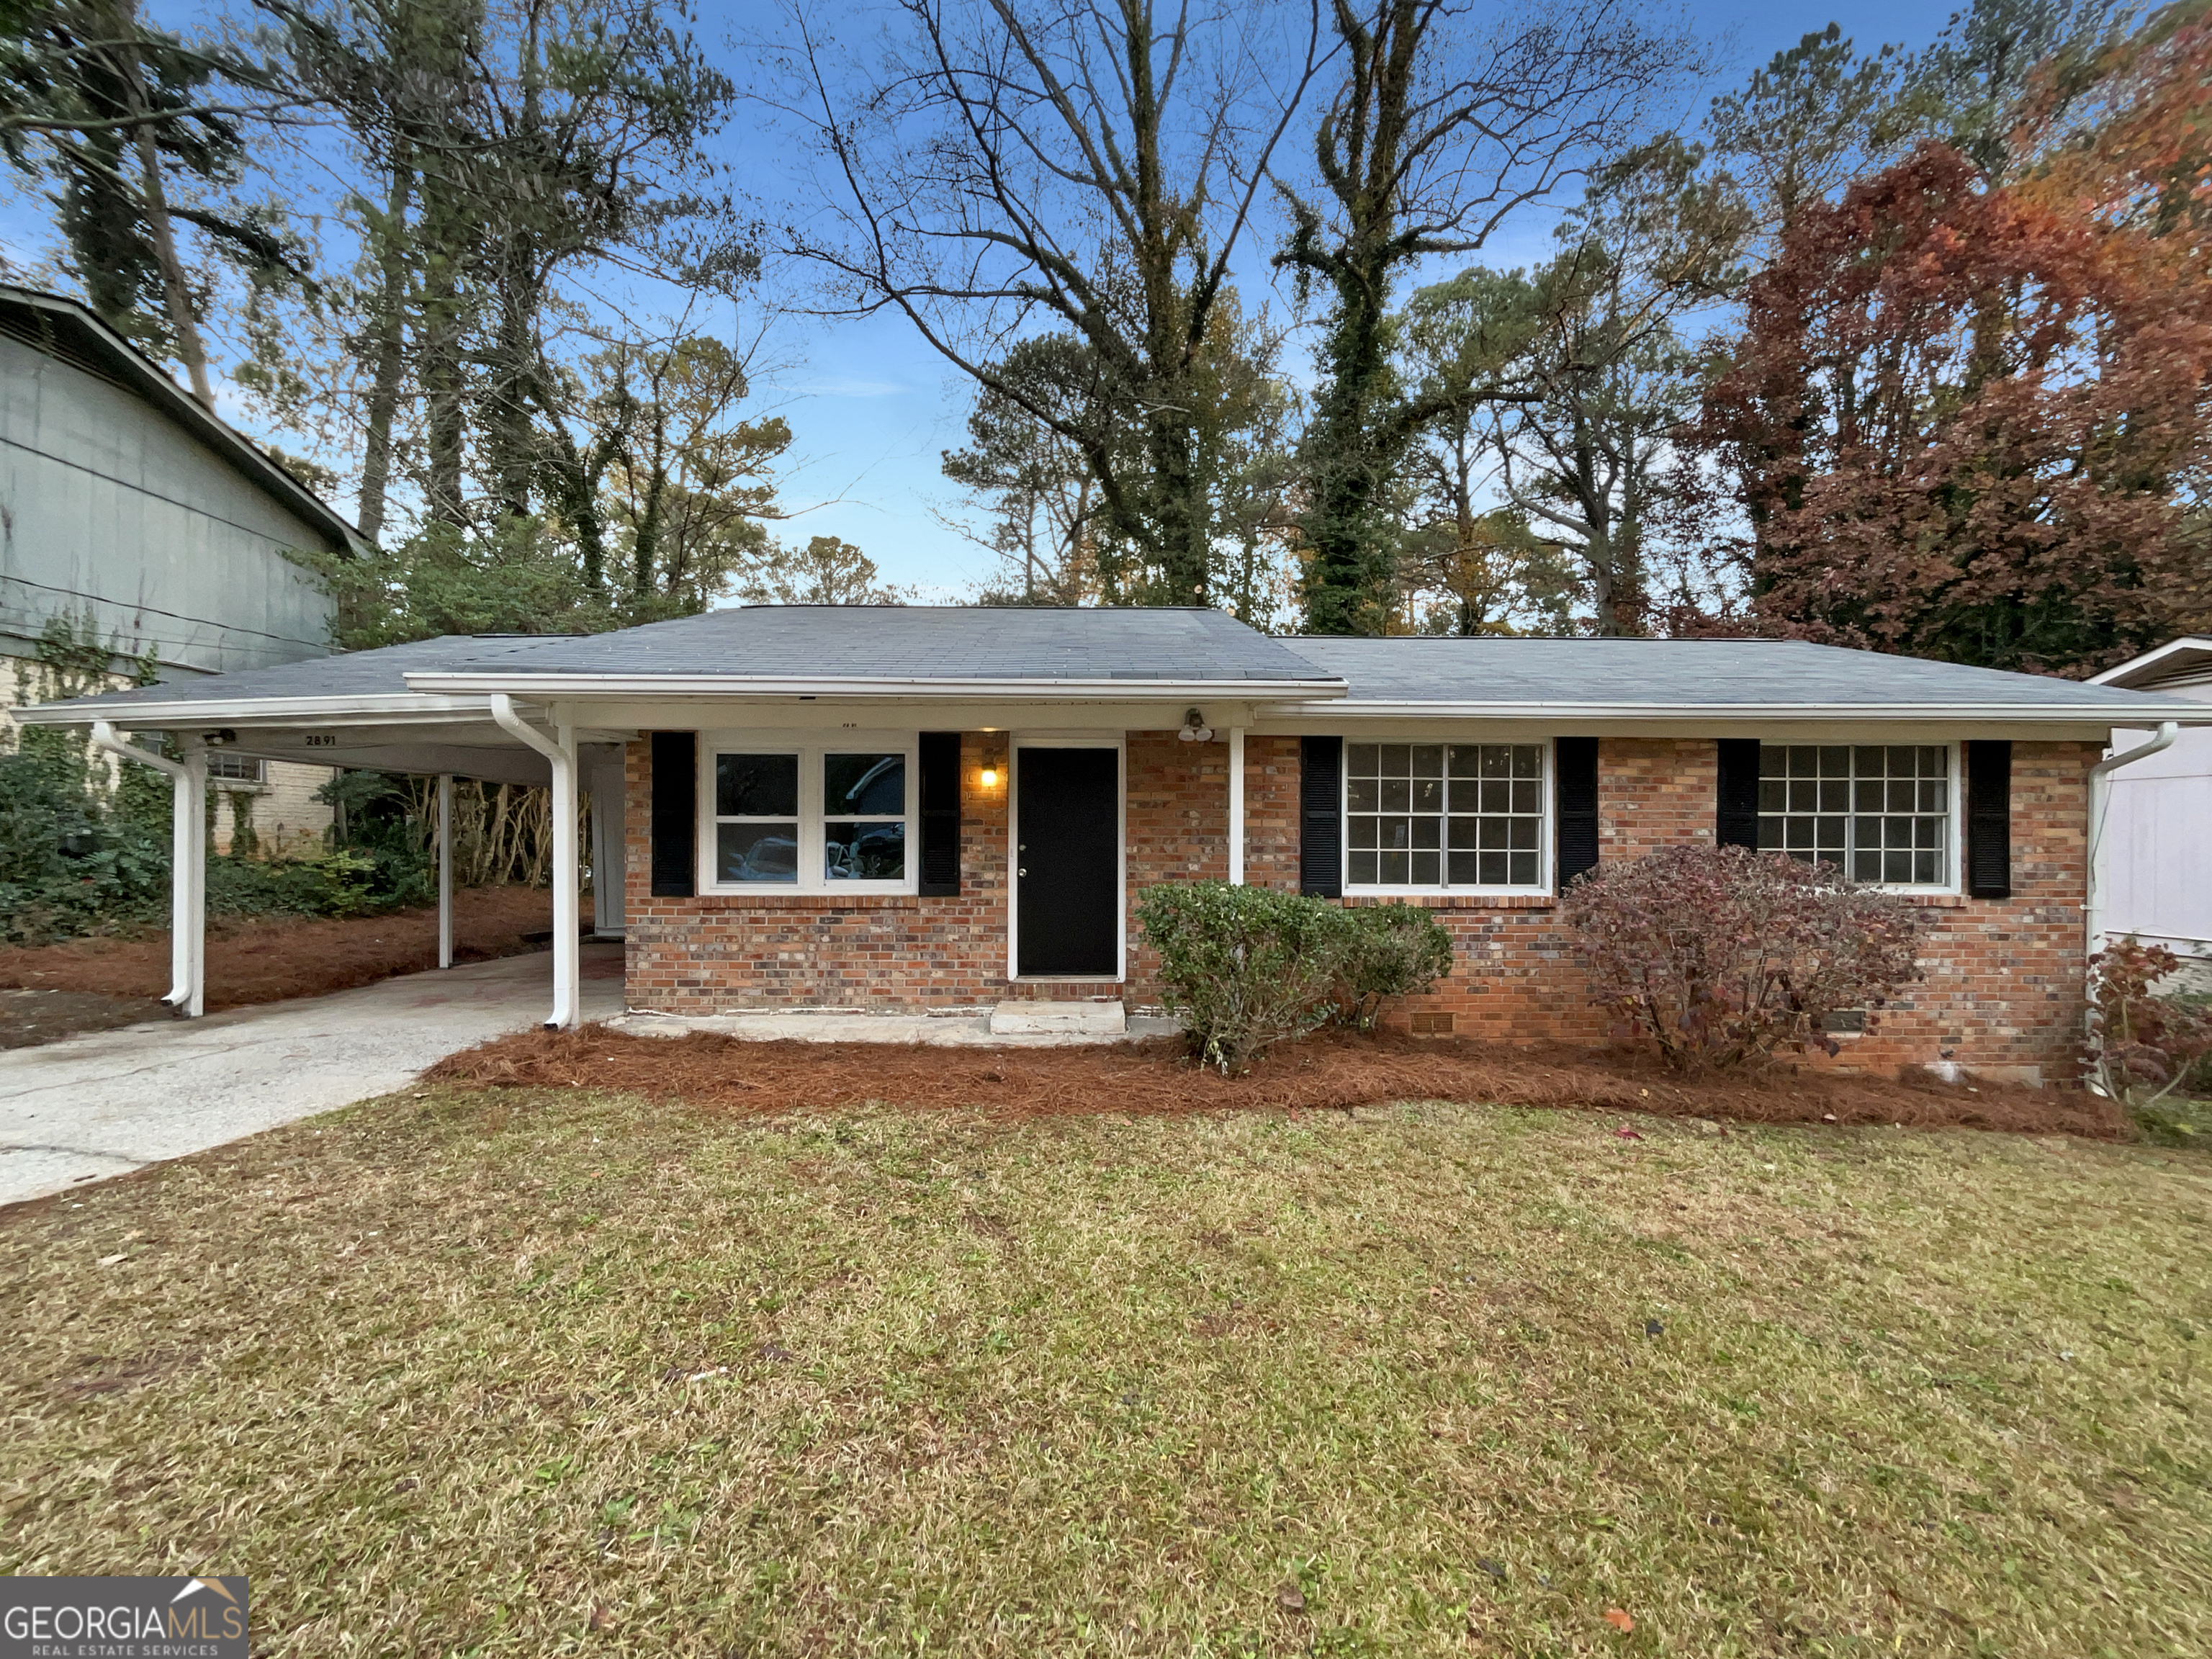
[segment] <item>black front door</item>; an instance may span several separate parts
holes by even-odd
[[[1120,973],[1118,754],[1113,748],[1024,748],[1019,750],[1017,812],[1018,973],[1025,977],[1115,975]]]

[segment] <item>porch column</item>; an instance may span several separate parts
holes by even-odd
[[[495,720],[505,730],[547,759],[551,771],[554,1000],[545,1029],[573,1029],[580,1023],[580,949],[579,908],[580,876],[577,827],[578,789],[574,729],[563,711],[556,708],[556,737],[550,738],[520,716],[509,695],[494,694],[489,702]]]
[[[453,916],[452,823],[453,775],[441,773],[437,778],[437,812],[436,829],[438,887],[438,967],[449,969],[453,964]]]
[[[206,839],[206,759],[204,745],[196,735],[175,733],[181,759],[173,760],[121,739],[110,721],[94,721],[89,735],[95,748],[155,768],[171,777],[173,791],[172,876],[172,987],[162,1000],[180,1018],[198,1018],[204,1012],[204,917]]]
[[[1245,728],[1231,727],[1229,736],[1229,882],[1235,885],[1245,884]]]

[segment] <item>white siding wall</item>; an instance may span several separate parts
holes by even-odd
[[[2212,729],[2183,729],[2172,748],[2113,774],[2102,854],[2108,929],[2169,945],[2184,954],[2212,954]],[[2212,687],[2170,684],[2154,689],[2197,701],[2212,701]],[[2123,750],[2149,739],[2150,732],[2116,732],[2115,746]]]

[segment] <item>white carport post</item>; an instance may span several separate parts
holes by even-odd
[[[204,744],[197,736],[176,733],[181,760],[172,760],[119,738],[112,723],[104,720],[94,722],[90,738],[96,748],[153,767],[171,777],[173,790],[172,905],[172,988],[162,1000],[182,1018],[198,1018],[204,1012],[204,919],[206,857],[206,757]]]
[[[438,854],[438,964],[441,969],[452,968],[453,945],[452,811],[453,780],[452,774],[440,774],[437,778],[437,805],[436,834]]]
[[[550,739],[516,713],[511,696],[495,693],[489,702],[495,720],[504,729],[548,760],[552,774],[554,1005],[546,1029],[574,1029],[580,1022],[580,872],[576,751],[573,725],[556,709],[556,737]]]
[[[1243,885],[1245,879],[1245,767],[1246,729],[1233,726],[1229,732],[1229,883],[1234,885]]]

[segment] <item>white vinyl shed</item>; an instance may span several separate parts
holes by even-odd
[[[2212,728],[2182,730],[2170,746],[2114,775],[2098,855],[2102,869],[2108,934],[2131,936],[2212,963]],[[2181,637],[2094,677],[2094,684],[2171,697],[2182,706],[2212,704],[2212,635]],[[2146,732],[2116,732],[2115,744],[2125,748],[2150,736]]]

